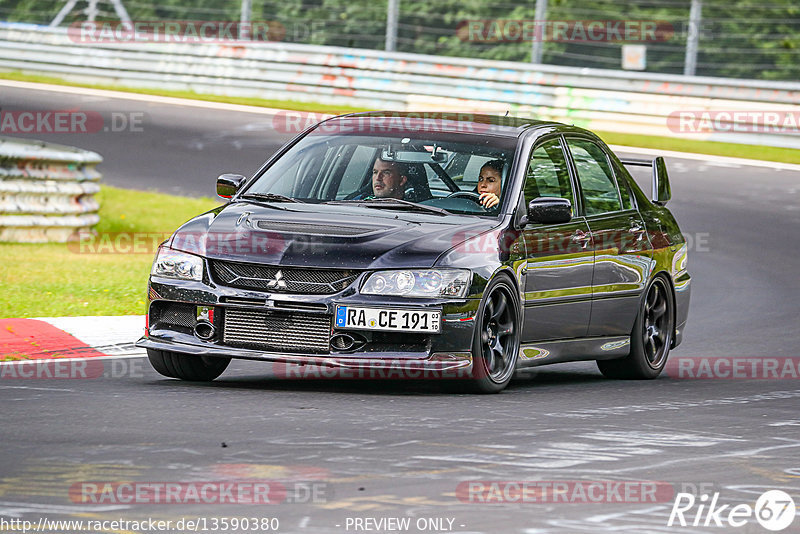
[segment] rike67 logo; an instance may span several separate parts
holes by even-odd
[[[776,532],[786,529],[793,523],[796,513],[796,508],[793,498],[786,492],[779,490],[769,490],[759,496],[754,505],[743,503],[734,505],[726,504],[719,504],[719,491],[710,496],[705,493],[698,498],[690,493],[678,493],[673,504],[667,526],[696,527],[725,527],[727,532],[731,527],[739,528],[746,525],[754,519],[765,529]]]

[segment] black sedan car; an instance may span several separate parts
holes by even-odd
[[[583,129],[552,122],[490,116],[375,112],[334,117],[305,131],[270,158],[251,179],[229,173],[218,178],[217,193],[230,201],[185,223],[159,249],[150,274],[147,333],[137,344],[146,348],[153,367],[162,375],[187,380],[214,380],[234,358],[269,361],[275,366],[319,366],[341,370],[391,369],[390,377],[456,377],[471,391],[498,392],[507,385],[516,369],[567,361],[594,360],[607,377],[649,379],[660,375],[671,349],[680,344],[691,298],[686,243],[666,204],[671,194],[664,160],[621,160],[595,135]],[[652,166],[652,190],[649,198],[634,182],[625,165]]]

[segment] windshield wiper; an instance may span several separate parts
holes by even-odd
[[[350,200],[346,200],[326,202],[326,204],[337,204],[341,203],[348,204],[358,204],[364,207],[371,208],[403,209],[427,212],[442,215],[451,215],[448,211],[444,209],[399,199],[391,198],[370,198],[372,199]]]
[[[250,199],[271,202],[281,202],[302,203],[302,202],[293,198],[284,195],[272,193],[247,193],[237,198],[246,199]]]

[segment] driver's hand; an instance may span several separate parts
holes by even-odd
[[[493,207],[499,204],[499,199],[497,195],[493,193],[488,192],[484,192],[479,195],[480,199],[480,202],[483,207],[488,209]]]

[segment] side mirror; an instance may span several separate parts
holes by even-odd
[[[666,165],[663,157],[660,156],[653,159],[652,194],[652,199],[653,203],[664,206],[671,198],[671,189]]]
[[[572,217],[572,208],[570,200],[564,198],[552,197],[540,197],[531,200],[528,206],[528,222],[532,222],[546,224],[556,224],[569,222]]]
[[[217,195],[223,198],[230,198],[234,196],[246,180],[246,177],[242,175],[226,173],[219,176],[216,182],[216,187]]]

